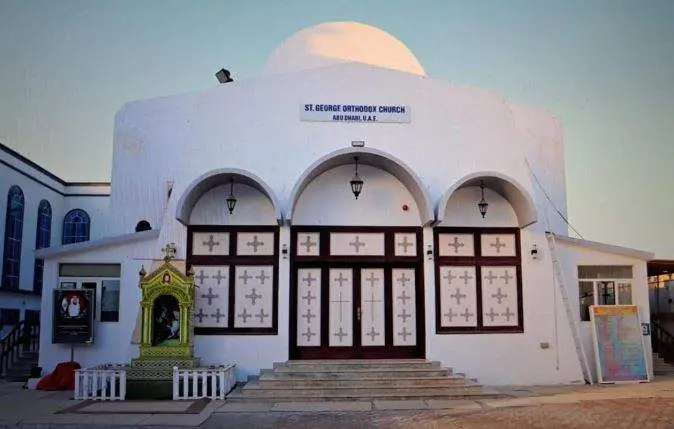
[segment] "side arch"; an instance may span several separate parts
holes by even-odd
[[[456,190],[463,187],[475,186],[479,186],[482,180],[486,188],[493,190],[503,197],[511,204],[516,215],[519,227],[524,228],[536,222],[537,222],[537,210],[533,199],[523,186],[513,179],[501,173],[490,171],[483,171],[470,174],[462,178],[449,188],[443,195],[439,201],[436,210],[436,217],[439,224],[444,220],[446,210],[449,200]]]
[[[316,161],[304,171],[294,186],[289,198],[288,205],[287,219],[291,223],[295,207],[300,196],[307,186],[317,177],[328,170],[342,165],[353,164],[353,156],[359,156],[359,163],[373,166],[381,169],[396,177],[408,189],[418,206],[422,225],[427,226],[435,220],[432,204],[428,192],[415,172],[399,159],[385,152],[371,148],[344,148],[325,155]]]
[[[200,197],[210,190],[218,186],[229,183],[232,180],[237,183],[248,185],[258,190],[270,200],[274,209],[275,215],[278,223],[282,224],[283,220],[283,216],[280,205],[277,198],[272,190],[261,178],[246,170],[234,168],[224,168],[207,172],[191,182],[183,193],[177,205],[176,212],[176,219],[184,225],[188,225],[191,212]]]

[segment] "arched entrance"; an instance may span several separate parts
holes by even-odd
[[[387,154],[370,149],[336,151],[319,160],[306,170],[291,194],[289,218],[293,225],[291,231],[290,334],[290,359],[418,358],[425,357],[424,335],[422,227],[433,219],[429,198],[416,175],[401,162]],[[364,182],[362,192],[356,200],[349,183],[355,173],[355,155],[359,161],[358,173]]]

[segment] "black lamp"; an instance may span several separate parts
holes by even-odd
[[[486,201],[484,197],[484,190],[485,188],[482,180],[480,185],[481,191],[481,201],[477,204],[478,206],[479,211],[482,216],[482,218],[485,218],[487,211],[488,207],[488,203]]]
[[[233,178],[231,178],[230,181],[230,193],[226,200],[227,207],[230,215],[232,214],[236,205],[237,201],[233,194]]]
[[[363,184],[363,180],[359,177],[358,172],[358,161],[359,157],[354,155],[355,167],[355,173],[353,177],[350,182],[351,189],[356,199],[357,199],[360,194],[362,190]]]

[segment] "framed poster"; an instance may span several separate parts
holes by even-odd
[[[95,290],[79,289],[54,289],[53,294],[52,343],[71,344],[89,344],[93,343],[93,330],[95,307],[94,296]]]
[[[607,306],[590,306],[590,314],[593,336],[593,342],[599,383],[632,382],[649,381],[644,344],[643,345],[642,329],[637,306],[631,305],[609,305]]]

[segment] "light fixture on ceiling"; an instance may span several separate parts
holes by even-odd
[[[230,191],[229,195],[226,199],[226,202],[229,212],[230,216],[233,212],[237,202],[237,200],[233,193],[233,178],[230,178]]]
[[[354,155],[355,169],[355,173],[353,177],[350,182],[351,190],[357,200],[362,190],[363,185],[363,181],[358,174],[358,163],[359,157]]]
[[[478,206],[479,211],[482,216],[482,218],[485,218],[488,208],[488,204],[485,199],[484,196],[484,189],[485,189],[482,179],[480,183],[481,193],[481,199],[479,203],[477,204]]]

